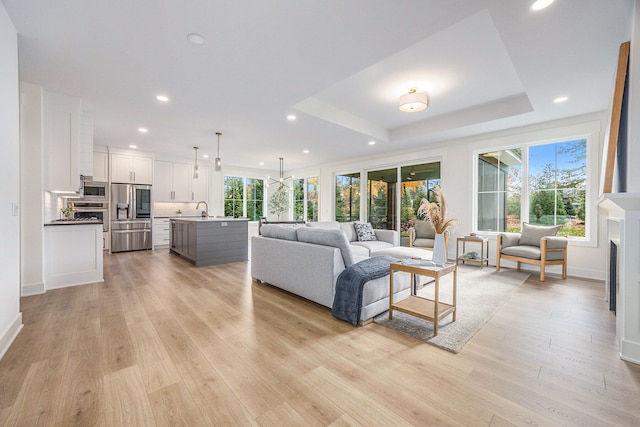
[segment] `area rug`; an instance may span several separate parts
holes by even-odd
[[[452,314],[439,321],[438,336],[433,337],[433,323],[397,311],[393,311],[393,320],[388,320],[388,311],[374,317],[374,322],[457,354],[462,348],[491,318],[529,276],[530,274],[507,269],[496,272],[494,268],[482,268],[460,265],[458,269],[457,282],[457,316],[456,321],[452,323]],[[452,300],[452,289],[453,275],[449,274],[440,279],[440,301],[451,304]],[[418,295],[433,298],[435,284],[431,282],[418,290]]]

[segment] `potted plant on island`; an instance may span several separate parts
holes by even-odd
[[[177,209],[176,211],[176,215],[179,217],[181,217],[182,213],[182,210],[181,209]]]
[[[458,220],[455,218],[447,218],[446,211],[446,201],[444,194],[439,186],[435,186],[432,190],[434,194],[434,201],[432,202],[423,198],[417,212],[421,215],[425,215],[425,219],[430,221],[436,233],[432,261],[437,264],[444,264],[447,260],[447,256],[444,238],[444,234],[447,228],[454,226]]]

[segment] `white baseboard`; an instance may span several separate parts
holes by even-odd
[[[620,352],[620,359],[631,362],[640,365],[640,343],[628,341],[629,340],[622,339],[620,345],[621,345]]]
[[[41,294],[45,293],[45,286],[43,282],[39,283],[27,285],[23,285],[22,288],[22,292],[21,296],[29,296],[34,295]]]
[[[6,352],[17,336],[23,326],[22,321],[22,313],[19,313],[14,321],[10,326],[0,338],[0,360],[4,356]]]

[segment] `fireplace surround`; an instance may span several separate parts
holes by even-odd
[[[605,298],[610,300],[610,296],[617,288],[615,305],[616,315],[616,336],[619,346],[620,357],[624,360],[640,364],[640,193],[612,193],[603,195],[599,202],[599,207],[607,213],[607,278]],[[608,274],[615,269],[615,275]],[[612,257],[612,252],[615,252],[616,258]],[[616,249],[611,251],[614,244]]]

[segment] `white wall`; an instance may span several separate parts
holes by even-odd
[[[635,4],[631,44],[629,69],[628,116],[628,154],[627,191],[631,193],[640,193],[640,179],[637,178],[637,164],[640,159],[640,72],[634,72],[640,69],[640,0],[636,0]]]
[[[3,234],[0,240],[0,357],[2,357],[22,326],[20,307],[20,223],[18,212],[13,212],[13,204],[18,205],[20,194],[19,145],[19,94],[18,69],[17,33],[3,5],[0,1],[0,147],[2,158],[0,168],[0,222],[3,226]]]
[[[41,293],[45,292],[43,269],[43,214],[45,210],[43,204],[43,162],[42,137],[42,86],[25,83],[20,83],[21,121],[20,125],[21,187],[21,283],[23,296]]]

